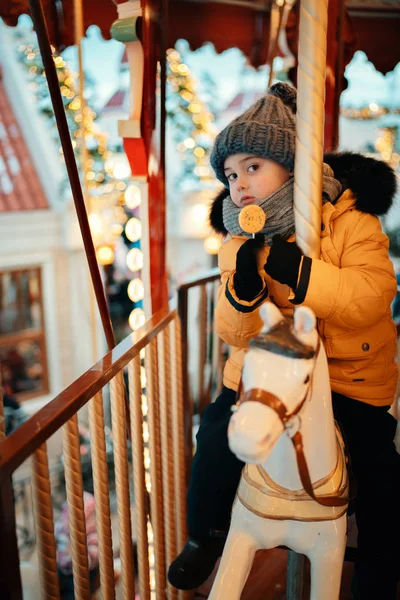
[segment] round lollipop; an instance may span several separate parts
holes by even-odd
[[[248,205],[241,210],[239,216],[239,224],[244,232],[252,234],[255,238],[255,234],[262,230],[264,226],[266,220],[266,216],[262,208],[257,205]]]

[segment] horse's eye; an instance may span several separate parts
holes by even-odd
[[[311,376],[307,375],[304,381],[304,383],[308,383],[310,379],[310,377]]]

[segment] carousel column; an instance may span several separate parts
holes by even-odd
[[[141,122],[143,139],[147,154],[148,176],[148,205],[150,260],[150,276],[152,307],[153,313],[168,305],[168,288],[166,268],[166,246],[165,223],[166,219],[165,182],[165,129],[166,113],[165,100],[166,78],[166,29],[168,21],[168,0],[142,0],[143,8],[142,37],[144,52],[144,73],[143,106]]]
[[[131,168],[132,179],[125,192],[125,202],[128,208],[134,211],[138,209],[142,225],[139,238],[135,237],[135,241],[140,243],[140,249],[134,248],[128,253],[127,262],[131,271],[137,275],[132,281],[137,293],[140,287],[140,298],[136,292],[134,300],[132,294],[128,292],[132,300],[136,302],[143,300],[144,306],[144,313],[148,319],[153,311],[150,278],[150,256],[148,206],[148,186],[147,153],[141,133],[141,123],[144,68],[144,56],[142,44],[138,37],[137,31],[138,19],[143,15],[140,0],[131,0],[117,5],[119,19],[112,25],[111,34],[113,38],[125,44],[130,75],[129,112],[129,119],[118,121],[118,133],[123,140],[124,148]],[[136,318],[132,311],[130,321],[131,326],[135,329],[142,324],[143,318]]]
[[[324,115],[325,80],[326,62],[328,0],[303,0],[300,7],[299,53],[298,57],[296,133],[296,153],[294,177],[294,205],[296,236],[296,241],[305,255],[318,259],[320,254],[321,212]]]
[[[297,85],[296,144],[296,153],[294,177],[294,205],[296,236],[296,241],[305,255],[319,259],[320,253],[322,178],[325,86],[327,34],[328,0],[302,0],[300,7],[300,16]],[[289,550],[288,557],[287,586],[287,600],[300,600],[304,597],[305,557]]]
[[[125,44],[130,74],[130,110],[129,119],[118,122],[118,131],[123,140],[125,150],[132,173],[132,181],[126,193],[126,203],[129,208],[136,208],[140,202],[140,217],[142,224],[141,247],[143,265],[141,269],[144,288],[144,307],[146,319],[167,303],[167,296],[165,261],[165,207],[163,162],[160,158],[163,141],[160,131],[160,119],[155,118],[160,111],[161,81],[156,61],[152,61],[154,69],[149,66],[149,51],[145,55],[138,31],[145,29],[146,16],[142,17],[142,9],[140,0],[131,0],[118,5],[119,18],[112,26],[111,33],[113,38]],[[147,19],[151,19],[151,15],[147,15]]]
[[[117,5],[119,18],[112,26],[111,33],[113,38],[125,44],[130,74],[130,110],[129,119],[118,123],[119,135],[123,138],[124,148],[131,168],[132,180],[125,191],[125,204],[132,210],[140,208],[141,227],[134,217],[127,222],[124,233],[131,242],[140,242],[140,249],[132,247],[127,256],[127,264],[132,272],[141,271],[142,282],[137,276],[129,283],[128,294],[133,302],[143,300],[144,312],[136,318],[134,308],[129,319],[131,329],[138,329],[148,317],[166,305],[163,296],[165,276],[165,251],[164,222],[165,205],[164,194],[157,191],[163,188],[163,162],[159,160],[160,148],[163,143],[162,136],[157,137],[156,118],[157,68],[154,60],[154,69],[149,68],[147,51],[145,58],[142,43],[138,37],[137,26],[142,30],[148,28],[152,13],[145,0],[143,21],[140,0],[134,0]],[[158,373],[157,340],[153,345],[142,351],[136,366],[140,368],[140,386],[130,398],[132,411],[140,415],[137,433],[146,445],[143,451],[140,446],[133,448],[132,464],[134,471],[134,481],[138,484],[141,472],[145,477],[147,491],[150,501],[151,511],[140,485],[135,492],[139,523],[139,557],[146,569],[146,573],[139,573],[141,590],[148,598],[165,598],[165,571],[163,555],[164,549],[162,519],[162,490],[155,482],[160,449],[158,432],[159,422],[154,416],[158,414]],[[144,358],[147,371],[147,378],[141,362]],[[144,550],[147,540],[147,557]],[[152,218],[155,210],[158,218]],[[155,85],[149,86],[149,79]],[[157,186],[161,178],[162,184]],[[143,419],[143,427],[139,426]]]

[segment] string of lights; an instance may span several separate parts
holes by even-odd
[[[90,200],[89,221],[98,262],[105,267],[112,264],[115,258],[114,253],[116,241],[124,231],[127,238],[133,247],[127,252],[126,260],[127,266],[133,277],[128,286],[128,296],[135,305],[129,316],[129,324],[132,329],[137,329],[144,323],[145,319],[142,303],[144,296],[144,287],[140,275],[144,262],[143,252],[140,248],[142,225],[137,215],[141,202],[142,191],[140,185],[130,180],[131,171],[128,165],[117,161],[107,144],[107,135],[103,133],[95,122],[97,116],[95,112],[87,103],[81,115],[81,99],[77,91],[77,74],[69,68],[62,56],[57,55],[54,48],[52,48],[73,147],[77,154],[78,164],[86,180],[85,185]],[[52,131],[58,142],[60,150],[60,161],[63,159],[47,84],[45,72],[37,43],[33,40],[26,41],[27,31],[21,32],[17,31],[19,60],[27,69],[28,87],[31,91],[39,112],[50,120]],[[87,161],[85,165],[79,164],[79,150],[83,132],[87,149]]]
[[[116,164],[113,159],[113,153],[107,148],[107,135],[101,131],[95,121],[97,115],[87,104],[83,110],[83,116],[80,112],[81,99],[76,89],[77,74],[70,69],[62,57],[56,54],[52,47],[54,59],[72,141],[73,148],[78,152],[83,131],[88,154],[86,165],[79,165],[86,179],[85,186],[88,192],[93,210],[89,217],[93,237],[100,264],[110,264],[114,258],[112,250],[114,239],[121,235],[127,216],[123,207],[123,196],[130,174],[130,168],[123,164]],[[58,134],[48,89],[45,72],[38,47],[34,42],[23,42],[18,47],[19,61],[28,68],[28,87],[31,91],[39,112],[50,119],[53,125],[52,132],[59,142]],[[62,162],[63,160],[61,144],[58,144]],[[22,38],[22,32],[17,35]],[[82,116],[84,121],[82,128]]]
[[[174,135],[178,150],[184,163],[183,176],[189,175],[202,181],[213,180],[213,174],[209,164],[209,156],[216,133],[213,123],[214,116],[205,104],[198,97],[196,89],[196,82],[188,66],[184,63],[180,54],[176,49],[167,49],[167,84],[173,93],[167,95],[167,116],[174,121]],[[189,127],[189,134],[182,141],[182,133],[186,132]]]
[[[383,115],[390,114],[400,114],[400,109],[391,108],[391,109],[379,105],[375,103],[370,103],[369,105],[357,108],[353,107],[342,107],[340,110],[340,114],[346,118],[351,119],[362,120],[377,119]]]
[[[144,257],[140,245],[142,234],[142,225],[138,215],[143,191],[141,182],[132,181],[129,166],[116,160],[107,143],[107,134],[101,131],[96,122],[97,115],[87,102],[81,112],[81,99],[77,89],[77,75],[67,64],[63,58],[52,48],[73,145],[79,162],[79,153],[82,134],[87,148],[86,164],[80,166],[89,198],[89,222],[98,260],[105,268],[114,262],[116,241],[124,233],[130,247],[126,257],[126,265],[133,276],[127,288],[128,297],[135,305],[129,316],[129,326],[134,330],[143,325],[145,316],[142,306],[144,287],[141,274],[144,264]],[[202,181],[212,180],[213,175],[209,165],[209,155],[215,135],[214,117],[205,104],[199,100],[196,90],[196,81],[177,50],[169,49],[167,53],[169,99],[169,116],[174,118],[176,144],[183,163],[183,176],[189,175]],[[18,52],[19,60],[27,68],[28,84],[40,112],[52,121],[54,135],[58,137],[53,111],[47,85],[46,76],[33,31],[27,41],[28,31],[15,33],[19,39]],[[61,161],[63,159],[61,145],[59,144]]]

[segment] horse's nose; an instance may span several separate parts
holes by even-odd
[[[228,430],[228,437],[229,435],[231,445],[241,449],[244,452],[248,453],[256,450],[260,443],[266,440],[266,433],[265,428],[258,427],[256,423],[251,423],[247,420],[244,422],[235,415],[231,418]]]
[[[247,415],[242,414],[238,412],[233,414],[230,421],[228,432],[232,434],[237,434],[237,435],[250,440],[254,443],[256,443],[265,437],[266,433],[265,428],[266,430],[265,424],[259,420],[251,418]]]

